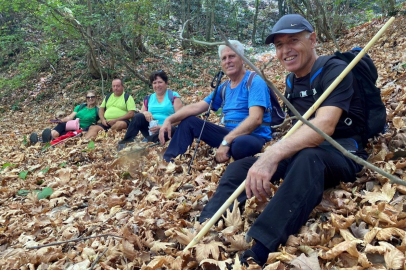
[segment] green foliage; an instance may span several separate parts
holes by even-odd
[[[37,194],[38,199],[41,200],[39,199],[44,199],[52,195],[53,193],[53,189],[50,187],[45,187],[44,189]]]
[[[61,168],[66,166],[67,164],[67,162],[64,162],[57,167],[60,167]]]
[[[18,102],[14,104],[13,104],[11,108],[12,111],[17,111],[21,109],[18,103]]]
[[[49,171],[50,167],[46,167],[45,169],[39,171],[42,172],[44,174],[45,174]]]
[[[44,180],[42,179],[38,179],[36,183],[38,185],[42,185],[44,182]]]
[[[3,164],[0,170],[1,171],[8,167],[16,167],[16,165],[11,163],[7,163]]]
[[[52,146],[50,142],[47,142],[43,147],[41,150],[43,152],[44,152],[49,148]]]
[[[22,189],[18,191],[17,191],[16,195],[21,196],[26,196],[30,193],[32,192],[37,193],[41,192],[38,190],[30,190]]]
[[[122,178],[125,179],[130,179],[131,177],[130,173],[128,172],[122,172],[121,175]]]
[[[95,149],[95,145],[94,141],[90,141],[88,144],[87,149],[88,147],[88,151],[94,150]]]
[[[27,141],[27,137],[25,134],[23,137],[23,145],[26,146],[29,144],[28,139]]]
[[[170,69],[171,75],[186,74],[188,76],[171,76],[171,88],[178,89],[195,86],[193,80],[199,78],[201,69],[210,67],[200,66],[194,69],[193,54],[204,53],[213,54],[213,47],[190,44],[184,46],[185,51],[190,53],[191,63],[179,63],[166,52],[179,48],[181,41],[179,37],[179,30],[186,20],[192,19],[186,33],[192,38],[203,40],[206,35],[209,16],[214,11],[214,23],[216,30],[210,38],[217,41],[221,40],[218,29],[232,39],[238,39],[245,43],[250,40],[253,27],[254,1],[240,0],[235,1],[221,0],[201,0],[197,1],[151,0],[90,1],[91,9],[87,6],[87,1],[62,1],[14,0],[0,2],[0,68],[7,67],[0,74],[13,74],[12,78],[0,76],[0,99],[10,96],[11,90],[23,88],[32,89],[40,72],[54,72],[61,69],[59,65],[67,58],[75,60],[74,64],[69,66],[69,72],[73,74],[65,81],[59,82],[62,89],[76,79],[75,74],[89,71],[89,52],[93,53],[103,72],[111,77],[119,73],[127,66],[127,73],[145,74],[153,70],[162,68],[162,62]],[[336,33],[352,24],[368,20],[384,9],[382,1],[353,1],[329,0],[321,2],[328,12],[329,24]],[[279,16],[275,0],[268,3],[260,2],[258,15],[257,34],[251,42],[261,43]],[[135,102],[140,103],[145,95],[152,92],[150,88],[145,87],[135,93]],[[11,106],[12,110],[20,110],[19,101],[12,101]],[[35,97],[38,102],[46,98],[47,93],[41,93]],[[140,80],[136,79],[129,84],[138,90]],[[304,1],[283,1],[290,9],[294,3],[300,3]],[[90,84],[76,89],[74,91],[85,91],[91,88]],[[301,4],[296,4],[306,13],[306,7]],[[91,78],[86,74],[81,79]],[[349,2],[349,10],[345,4]],[[312,3],[311,8],[316,9]]]
[[[45,188],[40,191],[41,190],[30,190],[22,189],[18,191],[17,191],[16,195],[21,196],[26,196],[31,193],[36,193],[39,200],[47,198],[53,194],[53,189],[50,187],[45,187]]]
[[[21,179],[25,180],[29,172],[30,171],[22,171],[20,172],[18,177]]]
[[[214,113],[219,117],[222,115],[222,108],[220,108]]]

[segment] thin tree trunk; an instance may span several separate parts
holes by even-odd
[[[214,18],[214,12],[215,0],[208,0],[206,1],[207,7],[207,12],[206,17],[207,21],[206,26],[206,41],[210,42],[213,41],[214,37],[213,36]]]
[[[256,44],[256,37],[257,25],[257,21],[259,10],[259,6],[260,0],[255,0],[255,12],[253,22],[253,27],[252,36],[251,38],[252,44]]]
[[[285,1],[283,0],[278,0],[278,5],[279,17],[281,17],[285,15]]]
[[[387,6],[388,10],[388,16],[392,16],[396,14],[395,5],[395,0],[388,0],[388,8]]]
[[[91,38],[87,38],[87,42],[89,46],[89,50],[87,53],[87,65],[89,73],[95,78],[98,79],[102,76],[100,72],[101,68],[100,67],[94,51],[94,45]],[[89,15],[92,15],[92,9],[91,0],[87,0],[87,4]],[[92,37],[92,33],[90,25],[89,24],[86,28],[86,32],[89,37]]]
[[[182,10],[182,22],[183,24],[188,20],[190,19],[190,0],[182,0],[181,8]],[[190,28],[189,23],[185,25],[184,34],[183,36],[187,39],[189,39],[190,35]],[[182,41],[182,48],[185,49],[189,47],[190,47],[190,42],[183,40]]]

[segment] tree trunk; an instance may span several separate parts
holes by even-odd
[[[214,37],[213,36],[214,18],[214,12],[215,0],[206,0],[207,7],[206,18],[206,41],[210,42],[212,41]]]
[[[190,4],[190,0],[182,0],[181,6],[182,12],[182,23],[185,27],[183,34],[184,38],[189,39],[190,37],[190,25],[188,22],[185,26],[186,20],[187,22],[190,18],[190,10],[191,6]],[[184,41],[183,39],[182,44],[182,48],[185,49],[190,47],[190,42]]]
[[[96,57],[94,49],[94,45],[91,38],[87,38],[87,42],[89,47],[89,49],[86,55],[87,59],[87,67],[89,72],[94,78],[99,79],[100,79],[102,75],[100,72],[100,66]],[[87,5],[89,13],[89,15],[92,15],[92,9],[91,0],[87,0]],[[86,28],[86,32],[88,36],[88,37],[92,37],[92,33],[90,25],[89,24]]]
[[[278,7],[279,13],[279,17],[281,17],[285,15],[285,0],[278,0]]]
[[[388,11],[388,16],[391,16],[396,15],[397,11],[396,13],[395,6],[395,0],[388,0],[388,7],[387,5]]]
[[[255,12],[253,22],[253,28],[251,40],[252,40],[252,44],[256,44],[256,37],[257,25],[257,21],[259,10],[259,6],[260,0],[255,0]]]

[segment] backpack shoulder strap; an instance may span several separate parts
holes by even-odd
[[[326,63],[335,56],[333,55],[330,55],[326,56],[319,56],[315,62],[311,70],[310,75],[310,90],[307,91],[311,91],[306,95],[313,95],[316,100],[321,94],[324,90],[320,88],[320,82],[319,84],[320,78],[323,76],[318,76],[321,74]]]
[[[124,97],[127,111],[128,111],[128,107],[127,102],[130,96],[128,93],[124,93]]]
[[[96,112],[96,124],[100,118],[99,117],[99,107],[96,106],[95,108]]]
[[[168,97],[172,104],[174,104],[174,98],[173,91],[169,89],[167,90],[168,92]]]
[[[144,97],[144,107],[147,112],[148,110],[148,106],[149,100],[151,95],[148,95]]]
[[[125,102],[126,104],[128,100],[130,95],[128,93],[124,93]]]
[[[286,78],[285,92],[284,95],[290,103],[292,98],[291,95],[293,91],[293,83],[294,75],[292,72],[288,74]],[[290,111],[284,102],[283,107],[283,111],[287,112],[289,113]]]
[[[226,89],[228,85],[230,82],[230,80],[226,80],[222,86],[220,90],[220,95],[222,99],[221,109],[224,105],[225,103],[225,95]]]
[[[246,86],[247,87],[247,91],[249,91],[252,84],[252,82],[255,76],[257,75],[255,71],[251,71],[248,78]]]
[[[107,102],[110,97],[112,93],[113,92],[111,92],[107,94],[105,98],[105,108],[107,108]]]
[[[293,91],[293,87],[294,73],[290,72],[292,73],[289,73],[286,79],[286,85],[285,96],[288,100],[292,97],[290,96]]]
[[[87,103],[82,103],[79,107],[78,112],[83,109],[83,108],[87,106]]]

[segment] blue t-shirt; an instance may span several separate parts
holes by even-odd
[[[263,121],[261,121],[267,125],[259,125],[251,134],[257,135],[266,139],[267,140],[271,140],[271,130],[269,124],[271,121],[271,116],[270,111],[272,107],[270,101],[270,96],[268,88],[264,80],[259,76],[254,76],[249,92],[246,86],[250,72],[251,71],[247,71],[244,77],[238,86],[232,89],[231,88],[231,84],[229,83],[225,91],[225,103],[223,109],[225,124],[225,128],[232,130],[236,127],[249,116],[249,108],[253,106],[260,106],[264,108]],[[221,107],[222,101],[220,90],[224,83],[219,87],[212,105],[212,109],[216,111]],[[204,99],[205,102],[210,103],[213,93],[213,91],[209,96]],[[232,123],[227,123],[227,121],[232,121]]]
[[[163,124],[165,119],[169,116],[175,113],[174,107],[171,101],[168,96],[168,89],[165,94],[164,100],[160,103],[158,101],[156,95],[156,93],[151,94],[148,103],[148,110],[152,115],[154,120],[158,120],[158,124],[161,125]],[[173,96],[175,100],[175,98],[180,98],[180,96],[177,92],[173,92]]]

